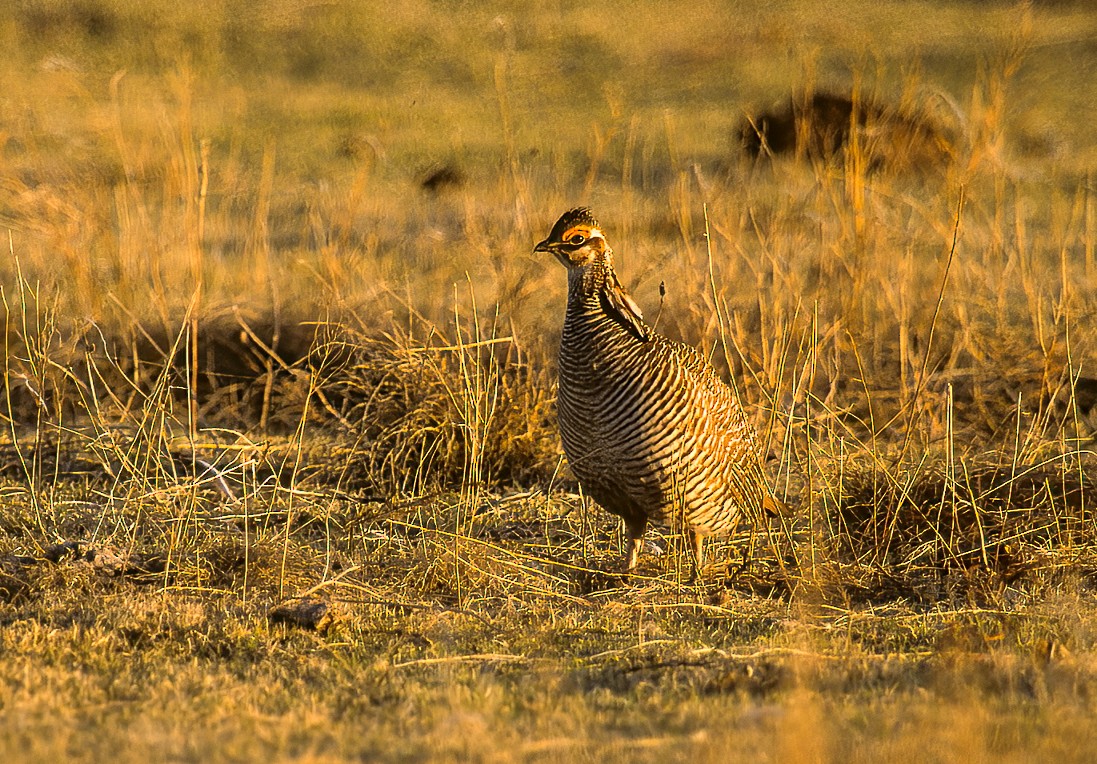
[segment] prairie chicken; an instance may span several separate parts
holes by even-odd
[[[731,531],[743,517],[753,522],[765,512],[776,514],[782,506],[768,493],[754,432],[736,396],[697,350],[659,335],[645,324],[640,310],[621,285],[613,267],[612,251],[588,208],[567,211],[533,251],[551,253],[568,268],[568,297],[559,356],[558,421],[565,454],[584,491],[604,508],[622,518],[630,540],[625,559],[626,571],[635,568],[648,521],[688,530],[694,553],[695,572],[701,567],[704,537]]]

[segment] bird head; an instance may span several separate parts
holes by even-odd
[[[557,221],[546,239],[536,245],[533,251],[550,253],[570,269],[583,268],[595,262],[605,260],[610,251],[601,229],[589,209],[580,207],[567,211]]]

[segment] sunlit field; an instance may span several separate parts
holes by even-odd
[[[0,761],[188,761],[435,759],[569,761],[1089,761],[1097,747],[1097,455],[1097,11],[1085,2],[873,2],[512,4],[85,0],[18,1],[0,6],[0,269],[6,345],[0,420]],[[738,391],[762,438],[771,490],[791,507],[790,515],[715,541],[696,581],[680,536],[651,529],[637,576],[621,577],[619,519],[583,501],[555,429],[555,357],[567,288],[564,268],[531,252],[562,211],[590,205],[614,247],[619,275],[658,331],[701,348]]]

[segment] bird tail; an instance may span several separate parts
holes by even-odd
[[[788,505],[772,496],[767,494],[763,499],[762,508],[764,513],[770,517],[778,517],[790,515],[790,509]]]

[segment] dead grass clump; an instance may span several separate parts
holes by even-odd
[[[1089,472],[1093,467],[1067,466],[1064,460],[1061,465],[1042,463],[1034,465],[1000,464],[954,468],[925,466],[898,479],[878,471],[845,476],[833,519],[838,533],[833,540],[844,559],[883,568],[900,577],[915,570],[957,571],[987,570],[1008,586],[1023,577],[1047,582],[1048,573],[1077,565],[1080,559],[1092,559],[1097,551],[1093,534],[1094,484]]]
[[[353,360],[321,388],[338,409],[337,416],[354,437],[353,469],[364,473],[375,490],[418,494],[438,487],[549,484],[558,466],[553,406],[548,371],[534,367],[515,339],[457,329],[450,337],[433,325],[421,325],[417,331],[394,330],[372,335],[350,329],[347,340]]]
[[[465,185],[467,181],[465,173],[458,167],[451,164],[434,165],[423,173],[420,185],[425,192],[436,195],[445,192],[459,189]]]
[[[177,350],[178,326],[152,327],[134,326],[128,336],[112,341],[110,356],[117,359],[115,371],[130,379],[137,388],[150,389],[156,380],[170,367],[170,378],[182,405],[190,392],[200,404],[198,419],[209,427],[229,427],[240,430],[262,429],[270,434],[286,434],[295,428],[307,386],[310,357],[316,342],[315,324],[270,317],[249,320],[235,310],[234,314],[199,322],[194,351],[188,346]],[[192,392],[190,378],[197,384]]]

